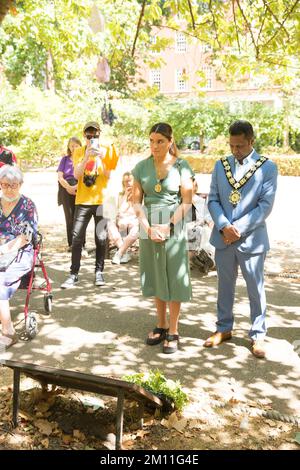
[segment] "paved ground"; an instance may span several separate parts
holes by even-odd
[[[79,284],[74,290],[62,291],[59,287],[69,267],[69,256],[64,250],[65,243],[62,211],[56,207],[56,174],[50,171],[45,173],[34,172],[27,174],[24,192],[36,201],[39,209],[40,221],[45,237],[45,260],[53,283],[54,307],[52,315],[48,317],[43,314],[43,302],[40,293],[32,295],[32,310],[39,312],[39,335],[31,342],[17,344],[5,353],[5,358],[75,370],[119,377],[124,374],[159,368],[170,378],[180,379],[183,385],[193,393],[201,389],[219,394],[227,398],[233,395],[248,399],[271,398],[274,408],[281,412],[300,415],[300,321],[299,278],[266,276],[269,334],[267,342],[268,361],[256,360],[250,352],[247,332],[249,325],[249,310],[245,286],[241,276],[238,280],[235,310],[236,325],[233,339],[215,349],[209,350],[202,348],[203,341],[214,328],[216,300],[216,275],[212,273],[204,278],[192,271],[193,301],[183,305],[180,325],[181,349],[170,357],[162,354],[160,346],[150,347],[144,344],[145,335],[155,325],[155,316],[151,301],[142,298],[140,294],[137,257],[127,266],[114,266],[107,261],[105,269],[107,284],[103,289],[95,288],[93,284],[93,259],[84,260]],[[299,220],[295,216],[295,205],[300,197],[299,178],[281,177],[276,205],[269,224],[273,248],[268,257],[266,269],[270,273],[299,272],[300,262],[300,233]],[[13,314],[16,320],[21,319],[20,306],[24,304],[24,292],[19,290],[13,301]],[[198,175],[203,189],[208,187],[208,175]],[[124,166],[115,178],[116,185]],[[90,237],[88,243],[93,244]]]

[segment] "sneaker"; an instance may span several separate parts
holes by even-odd
[[[78,275],[76,274],[70,274],[70,275],[62,285],[61,283],[61,288],[64,289],[73,288],[78,281]]]
[[[100,271],[96,271],[95,276],[95,286],[103,286],[105,285],[105,281],[103,275],[104,274]]]
[[[117,251],[113,257],[111,261],[114,265],[115,264],[119,265],[121,262],[121,257],[118,251]]]
[[[129,262],[131,259],[131,255],[126,252],[121,258],[120,260],[121,264],[125,264]]]

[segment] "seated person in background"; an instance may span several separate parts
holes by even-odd
[[[134,210],[132,202],[132,198],[133,176],[127,171],[123,176],[122,181],[123,191],[119,196],[116,223],[109,222],[108,227],[109,240],[112,245],[117,246],[118,250],[112,260],[113,264],[127,263],[130,259],[130,255],[127,252],[128,248],[136,241],[139,235],[139,223]]]
[[[198,184],[194,178],[193,185],[192,216],[192,221],[187,223],[187,228],[189,247],[189,255],[191,263],[196,266],[202,272],[206,274],[215,267],[214,258],[214,247],[209,242],[210,234],[213,226],[213,222],[207,207],[207,194],[198,194]]]
[[[0,337],[0,348],[7,348],[14,344],[17,340],[17,336],[14,329],[10,313],[9,300],[16,291],[20,283],[21,277],[32,269],[33,257],[33,246],[31,242],[36,235],[37,231],[37,215],[34,203],[28,198],[20,194],[20,189],[23,182],[23,175],[17,166],[4,165],[0,170],[0,187],[2,191],[0,199],[0,260],[6,258],[10,252],[12,259],[10,263],[7,267],[0,271],[0,320],[2,328],[2,334]]]
[[[14,165],[18,162],[17,161],[15,154],[10,150],[4,147],[0,144],[0,168],[5,165],[7,164],[10,165]]]

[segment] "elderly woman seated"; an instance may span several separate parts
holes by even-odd
[[[0,275],[0,319],[2,330],[2,334],[0,337],[0,348],[7,348],[14,344],[17,340],[17,336],[11,319],[9,301],[12,296],[18,288],[21,277],[31,270],[33,261],[33,246],[31,242],[37,231],[37,215],[34,203],[28,198],[20,194],[20,189],[23,182],[23,175],[19,168],[15,166],[5,165],[0,170],[0,187],[1,191],[0,200],[0,262],[1,266]]]

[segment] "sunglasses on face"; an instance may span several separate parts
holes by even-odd
[[[89,135],[85,135],[85,138],[88,140],[90,140],[94,138],[99,138],[100,134],[92,134],[94,135],[87,134]]]
[[[5,189],[11,188],[12,189],[17,189],[19,187],[19,183],[14,183],[10,184],[6,183],[0,183],[2,188]]]

